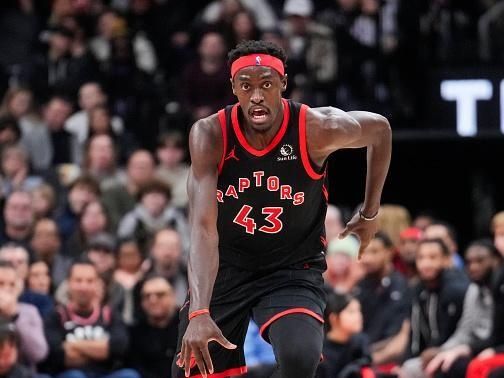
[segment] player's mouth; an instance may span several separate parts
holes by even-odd
[[[253,123],[263,123],[268,119],[269,115],[269,111],[266,109],[262,107],[254,107],[249,110],[249,116]]]

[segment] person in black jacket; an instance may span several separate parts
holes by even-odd
[[[326,337],[324,343],[323,352],[324,360],[319,366],[316,377],[319,378],[360,378],[362,369],[371,365],[371,356],[368,339],[366,335],[362,333],[363,325],[363,318],[359,301],[348,294],[331,293],[328,297],[327,305],[325,313]]]
[[[108,306],[100,306],[99,301],[99,275],[94,265],[88,259],[75,261],[69,270],[68,283],[69,300],[67,305],[58,306],[55,311],[48,316],[45,323],[45,331],[50,350],[49,355],[42,369],[58,378],[98,378],[102,377],[113,378],[140,378],[139,374],[131,369],[120,369],[121,364],[127,350],[129,341],[127,330],[117,314],[113,313]]]
[[[130,354],[127,360],[131,366],[141,373],[142,378],[171,378],[171,365],[176,349],[178,330],[178,318],[175,293],[171,285],[165,277],[155,274],[151,274],[145,278],[140,287],[141,305],[143,313],[138,323],[130,329]]]
[[[450,252],[441,239],[425,239],[420,242],[416,258],[416,264],[420,279],[420,283],[414,288],[412,303],[410,344],[406,355],[407,359],[401,367],[401,376],[411,378],[422,378],[426,376],[424,371],[425,365],[433,358],[433,352],[453,334],[462,313],[464,299],[468,284],[467,278],[458,271],[446,267],[450,266]]]

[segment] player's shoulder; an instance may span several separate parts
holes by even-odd
[[[191,128],[189,139],[189,146],[192,159],[199,157],[206,160],[219,159],[223,147],[223,139],[222,132],[218,117],[218,114],[213,114],[195,122]]]
[[[217,113],[215,113],[207,117],[198,120],[192,125],[190,133],[190,139],[192,140],[197,139],[195,140],[204,139],[210,141],[215,141],[221,139],[222,132]]]

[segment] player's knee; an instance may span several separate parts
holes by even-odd
[[[319,348],[307,348],[307,345],[292,345],[290,342],[287,347],[282,349],[277,356],[279,365],[284,372],[287,369],[295,373],[297,377],[312,377],[318,365],[321,356]]]

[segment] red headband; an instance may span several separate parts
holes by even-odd
[[[240,69],[251,66],[264,66],[269,67],[275,70],[282,76],[285,74],[283,62],[279,59],[273,56],[266,54],[252,54],[245,56],[243,56],[234,61],[231,66],[231,75],[233,79],[235,75]]]

